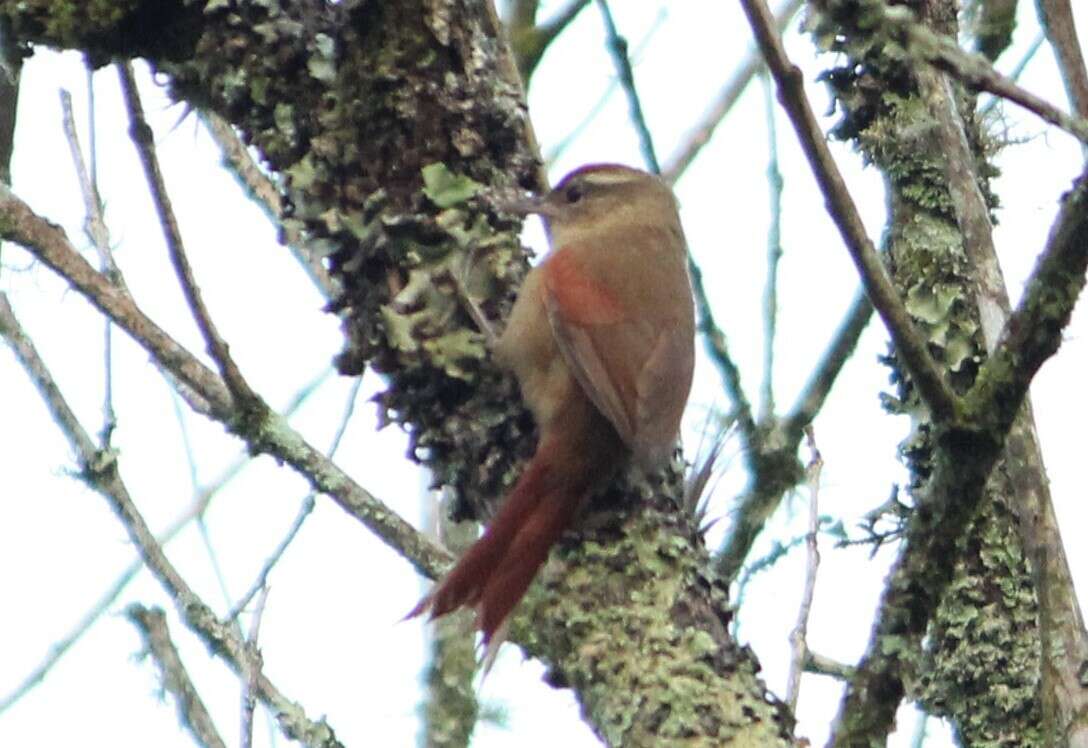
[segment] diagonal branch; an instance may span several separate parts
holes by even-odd
[[[246,194],[280,231],[280,239],[290,250],[317,289],[327,300],[332,301],[340,296],[342,289],[340,282],[331,275],[323,264],[321,253],[307,244],[306,238],[297,222],[284,220],[282,196],[275,183],[260,167],[230,124],[215,112],[201,110],[199,115],[207,130],[222,152],[223,163],[236,177]]]
[[[0,697],[0,715],[43,681],[56,664],[71,650],[116,601],[127,586],[143,568],[143,562],[137,558],[126,567],[66,633],[52,644],[44,657],[11,691]],[[241,470],[252,462],[252,457],[244,453],[214,479],[198,491],[193,502],[156,537],[158,544],[165,546],[193,521],[203,515],[213,499]],[[326,370],[317,378],[306,384],[287,405],[281,413],[285,419],[293,415],[306,400],[329,375],[332,370]]]
[[[1088,74],[1072,11],[1070,0],[1037,0],[1036,4],[1043,27],[1053,49],[1072,110],[1083,120],[1088,119]]]
[[[168,559],[135,505],[120,475],[116,455],[112,452],[98,449],[80,424],[41,358],[15,317],[5,295],[0,294],[0,332],[41,394],[45,403],[76,455],[80,465],[80,477],[110,503],[146,564],[172,599],[182,619],[219,656],[238,674],[245,672],[249,658],[245,643],[230,625],[220,622],[209,607],[200,599]],[[308,745],[323,748],[339,748],[340,744],[324,720],[310,720],[299,705],[289,700],[266,678],[261,676],[257,683],[260,696],[276,716],[284,733]]]
[[[662,170],[662,177],[671,184],[675,183],[697,157],[703,148],[710,140],[714,132],[732,109],[754,77],[766,67],[758,47],[749,47],[745,56],[702,119],[688,134],[683,145],[668,159]],[[778,33],[783,33],[798,12],[804,0],[787,0],[776,14]]]
[[[264,451],[289,464],[308,480],[315,489],[330,496],[338,505],[373,531],[376,535],[406,558],[423,574],[434,577],[449,564],[449,555],[418,531],[386,505],[357,484],[344,472],[291,428],[282,417],[261,401],[251,404],[257,411],[248,419],[239,419],[223,381],[146,316],[128,293],[114,286],[73,248],[62,229],[38,216],[10,190],[0,187],[0,221],[2,237],[19,243],[63,278],[97,308],[120,326],[168,372],[207,401],[209,415],[246,441],[253,451]]]
[[[964,400],[964,415],[994,429],[1008,429],[1026,395],[1031,381],[1041,365],[1056,352],[1062,341],[1062,335],[1085,284],[1085,274],[1088,269],[1088,171],[1080,176],[1071,190],[1063,196],[1060,210],[1044,248],[1028,281],[1019,305],[1008,318],[992,356],[982,365],[975,383]]]
[[[118,72],[130,122],[130,133],[140,158],[165,237],[171,261],[181,284],[183,293],[207,347],[238,407],[245,407],[259,399],[244,378],[230,354],[228,346],[219,333],[204,302],[187,257],[179,227],[166,190],[164,180],[155,151],[152,131],[144,115],[131,63],[118,63]]]
[[[198,743],[205,748],[225,748],[226,744],[220,736],[212,718],[190,678],[170,635],[164,611],[160,607],[148,608],[137,603],[126,608],[126,617],[139,629],[146,651],[154,660],[158,667],[164,689],[174,697],[180,721]]]
[[[913,13],[903,6],[890,7],[881,0],[872,0],[871,7],[880,13],[884,25],[883,32],[891,35],[907,49],[908,53],[952,74],[969,85],[1013,102],[1047,122],[1069,133],[1083,142],[1088,143],[1088,121],[1082,117],[1070,115],[1051,103],[1016,84],[1013,80],[997,71],[983,56],[966,52],[952,39],[937,34],[915,20]]]
[[[870,299],[883,320],[923,399],[937,422],[949,420],[955,413],[955,398],[916,330],[902,301],[899,297],[873,244],[866,233],[856,206],[834,161],[805,93],[801,71],[789,61],[775,28],[774,20],[764,0],[742,0],[742,4],[779,90],[779,99],[789,116],[825,199],[827,207],[858,270]]]

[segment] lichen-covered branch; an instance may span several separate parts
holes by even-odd
[[[394,3],[226,2],[169,6],[132,0],[103,13],[100,5],[74,7],[61,23],[47,4],[0,3],[0,10],[20,40],[89,50],[100,58],[138,54],[148,59],[178,98],[217,112],[240,131],[282,183],[287,227],[298,229],[328,260],[344,292],[333,305],[344,321],[347,342],[338,362],[342,373],[355,374],[370,366],[385,375],[384,413],[409,431],[412,455],[457,493],[459,514],[482,516],[510,483],[533,442],[533,427],[508,380],[490,364],[480,336],[462,310],[451,277],[459,277],[490,319],[501,318],[527,265],[510,218],[494,208],[490,192],[543,186],[514,61],[501,40],[493,7],[482,0],[447,0]],[[720,619],[728,615],[724,597],[708,581],[705,552],[695,528],[676,522],[679,480],[651,483],[657,510],[629,511],[648,486],[626,486],[619,521],[605,530],[590,523],[564,557],[568,593],[518,619],[516,640],[570,678],[596,731],[610,743],[638,744],[655,735],[724,741],[737,734],[755,746],[788,743],[790,717],[758,681],[755,659],[731,640]],[[430,576],[441,570],[445,557],[372,498],[364,498],[313,450],[263,412],[236,418],[221,379],[195,362],[66,251],[53,252],[64,238],[37,225],[44,235],[20,238],[111,317],[128,318],[128,332],[166,358],[183,382],[208,393],[209,409],[252,443],[311,475],[314,485],[366,514],[368,524]],[[570,624],[570,606],[589,609],[614,592],[615,577],[595,572],[602,548],[615,568],[634,570],[648,562],[659,573],[632,575],[611,609]],[[613,640],[615,620],[605,612],[634,624],[653,616],[657,671],[643,678],[626,670],[641,663],[642,637]],[[589,663],[601,677],[575,677],[589,647],[611,644]],[[654,691],[673,667],[688,687]],[[11,211],[19,207],[0,199],[0,224],[13,236]],[[691,560],[653,566],[662,553]]]
[[[132,499],[120,475],[116,453],[97,448],[78,420],[42,359],[21,327],[4,295],[0,295],[0,334],[7,342],[42,397],[44,402],[78,459],[81,479],[106,499],[121,522],[144,562],[172,599],[179,614],[189,627],[202,638],[210,649],[221,657],[238,673],[244,672],[249,656],[245,643],[230,625],[220,622],[209,607],[199,598],[167,558]],[[299,705],[286,698],[270,680],[261,675],[257,684],[259,696],[273,712],[285,734],[312,748],[339,748],[340,744],[331,728],[322,720],[312,721]]]
[[[826,2],[812,25],[818,36],[836,35],[835,48],[848,54],[848,64],[826,74],[845,115],[835,133],[850,138],[887,176],[892,214],[889,236],[893,277],[930,348],[963,398],[957,410],[958,424],[934,425],[921,412],[907,379],[902,379],[900,397],[888,399],[893,408],[914,416],[914,432],[901,449],[912,471],[912,491],[917,505],[909,519],[902,550],[884,594],[870,645],[849,684],[835,737],[837,746],[882,742],[908,683],[927,708],[952,717],[965,741],[975,744],[1013,733],[1023,745],[1048,744],[1072,724],[1047,722],[1040,707],[1050,688],[1039,689],[1040,640],[1048,640],[1038,603],[1047,588],[1029,575],[1025,554],[1038,543],[1017,532],[1016,510],[1049,504],[1044,492],[1028,496],[1028,488],[1045,483],[1040,462],[1024,459],[1031,424],[1013,421],[1021,411],[1024,389],[1011,404],[986,396],[968,408],[983,378],[979,371],[1004,322],[1005,294],[992,252],[987,177],[992,172],[983,155],[982,140],[971,114],[973,99],[902,55],[902,50],[872,28],[871,3]],[[921,22],[910,19],[910,39],[927,39],[928,49],[952,49],[956,16],[953,4],[937,1],[925,4]],[[974,485],[953,473],[973,474]],[[920,646],[924,635],[930,641],[924,654]],[[970,59],[948,51],[947,59]]]
[[[176,342],[141,311],[126,291],[121,290],[92,268],[73,248],[61,229],[36,215],[7,188],[0,188],[0,237],[18,242],[59,275],[149,352],[158,364],[209,403],[210,415],[247,441],[253,451],[265,451],[290,464],[310,481],[316,489],[330,496],[344,509],[404,555],[424,573],[435,575],[448,564],[449,556],[376,498],[370,495],[289,426],[284,419],[261,402],[252,404],[258,409],[242,419],[233,408],[228,392],[221,379]]]
[[[779,91],[779,99],[788,114],[815,175],[832,217],[860,274],[871,301],[887,327],[895,345],[915,380],[923,401],[937,420],[949,419],[954,413],[954,398],[940,371],[936,367],[924,342],[918,334],[908,313],[891,282],[875,248],[867,235],[855,205],[825,142],[806,95],[800,71],[790,62],[774,27],[773,18],[764,0],[743,0],[743,5]]]

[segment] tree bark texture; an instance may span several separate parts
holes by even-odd
[[[382,400],[389,419],[402,425],[411,436],[411,456],[432,470],[436,484],[453,486],[461,500],[457,514],[484,518],[533,447],[533,427],[510,380],[491,366],[482,340],[462,311],[453,279],[459,277],[490,318],[501,319],[527,266],[513,223],[485,197],[492,190],[541,187],[542,179],[519,81],[489,2],[470,0],[326,3],[315,0],[100,1],[0,2],[0,13],[18,42],[85,51],[95,63],[143,56],[163,78],[176,98],[224,116],[258,151],[283,188],[283,224],[327,256],[344,292],[333,305],[344,321],[345,345],[337,360],[342,373],[355,375],[370,365],[389,383]],[[553,683],[574,688],[591,727],[609,745],[660,745],[683,739],[686,745],[786,745],[793,721],[757,678],[758,662],[728,636],[728,603],[692,518],[680,510],[679,468],[663,477],[633,479],[609,495],[625,511],[600,513],[564,545],[515,620],[511,638],[550,666]]]
[[[1061,698],[1068,686],[1058,665],[1046,679],[1040,666],[1048,651],[1058,646],[1067,653],[1083,648],[1083,628],[1056,528],[1029,406],[1025,404],[1007,439],[1002,455],[975,505],[955,514],[964,529],[951,534],[948,554],[918,561],[949,569],[937,575],[919,568],[917,584],[932,584],[939,599],[927,629],[923,618],[904,637],[885,629],[883,650],[895,661],[907,693],[931,713],[951,719],[965,745],[1058,745],[1078,716],[1068,707],[1081,697]],[[979,311],[980,288],[993,273],[1004,290],[995,256],[984,267],[966,246],[980,240],[966,231],[946,165],[950,155],[938,133],[931,92],[923,89],[919,66],[888,48],[877,34],[856,24],[866,13],[856,2],[826,2],[818,29],[838,29],[849,63],[826,74],[844,114],[835,134],[850,141],[885,175],[890,218],[885,237],[892,276],[919,329],[927,335],[930,350],[960,395],[969,389],[988,350]],[[900,392],[886,401],[890,411],[910,415],[914,428],[900,449],[910,471],[916,516],[923,516],[934,499],[966,503],[968,496],[931,496],[937,434],[894,355],[888,358]],[[997,206],[988,184],[995,171],[988,158],[996,147],[974,117],[974,97],[953,85],[955,104],[970,153],[967,167],[989,211]],[[907,3],[934,32],[957,38],[956,4],[945,0]],[[1061,621],[1048,624],[1038,602],[1045,589],[1052,596],[1045,612]],[[989,459],[968,449],[960,453],[970,461]],[[905,694],[888,693],[888,710]],[[1054,531],[1044,540],[1039,537],[1040,525]]]

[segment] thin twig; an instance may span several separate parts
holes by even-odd
[[[267,586],[262,586],[245,644],[249,652],[245,675],[242,679],[243,683],[240,736],[240,748],[252,748],[252,739],[253,717],[256,704],[257,681],[263,666],[263,658],[258,645],[259,631],[269,591]]]
[[[739,370],[729,351],[726,336],[716,322],[711,305],[702,280],[702,269],[691,259],[689,253],[689,269],[698,316],[697,329],[703,336],[707,352],[718,371],[724,389],[732,404],[732,411],[728,417],[735,420],[745,448],[745,452],[749,454],[755,449],[759,439],[758,431],[751,407],[743,388]]]
[[[234,621],[246,607],[257,593],[267,588],[268,576],[297,535],[303,524],[315,507],[315,494],[311,492],[305,496],[296,516],[284,537],[266,560],[250,588],[234,605],[224,619],[228,621]]]
[[[807,476],[809,500],[808,531],[805,537],[806,545],[806,557],[805,578],[801,601],[796,622],[790,636],[792,654],[786,692],[786,699],[791,711],[795,712],[799,693],[801,677],[808,656],[807,627],[811,612],[820,560],[818,545],[819,521],[819,492],[823,461],[822,457],[816,445],[812,426],[806,427],[806,440],[811,453],[811,458],[806,470]]]
[[[164,689],[174,697],[180,722],[192,735],[199,745],[209,748],[226,748],[226,744],[220,736],[212,718],[188,674],[170,635],[164,611],[160,607],[148,608],[135,602],[126,609],[126,616],[141,633],[146,653],[152,656],[158,667]]]
[[[607,0],[597,0],[605,26],[608,47],[616,67],[620,83],[627,96],[632,121],[638,136],[643,157],[650,171],[655,174],[660,174],[660,168],[649,129],[646,122],[640,99],[637,94],[630,59],[627,53],[627,41],[619,33],[615,25]]]
[[[807,650],[804,667],[806,672],[825,675],[846,681],[853,677],[854,667],[834,660],[828,657]]]
[[[1047,122],[1069,133],[1084,143],[1088,143],[1088,120],[1068,114],[1055,105],[1017,85],[1014,81],[998,72],[984,56],[964,51],[953,39],[935,33],[924,25],[916,21],[912,12],[904,6],[889,6],[880,0],[873,0],[872,7],[881,13],[885,32],[891,34],[909,53],[934,65],[972,86],[1013,102]]]
[[[1072,110],[1083,120],[1088,120],[1088,71],[1078,37],[1070,0],[1037,0],[1036,5],[1042,26],[1053,49]]]
[[[859,290],[832,340],[820,359],[787,416],[783,419],[784,429],[787,434],[800,436],[804,427],[811,423],[824,404],[842,368],[853,352],[862,333],[870,320],[873,308],[864,292]]]
[[[237,419],[230,396],[222,380],[145,315],[128,293],[112,284],[101,274],[95,271],[73,247],[62,229],[37,215],[9,189],[0,184],[0,237],[19,242],[37,259],[52,269],[99,310],[111,318],[167,372],[206,401],[210,416],[247,441],[251,450],[265,452],[289,464],[317,490],[328,495],[342,508],[373,531],[377,536],[413,564],[421,573],[433,578],[448,568],[451,556],[418,531],[389,507],[365,490],[290,427],[283,418],[262,402],[256,403],[259,410],[251,419]]]
[[[805,93],[802,72],[789,61],[775,28],[774,20],[764,0],[742,0],[743,7],[778,86],[779,99],[789,116],[825,199],[825,203],[856,265],[870,299],[884,321],[922,399],[937,422],[946,421],[955,414],[955,397],[929,353],[923,338],[918,334],[902,301],[898,295],[872,242],[867,235],[856,206],[834,161]]]
[[[1026,68],[1046,40],[1046,36],[1044,32],[1039,32],[1029,47],[1015,67],[1010,71],[1009,76],[1010,80],[1014,81],[1018,81]],[[979,114],[982,118],[988,116],[1002,99],[993,95],[988,95],[988,99],[984,105],[979,108]]]
[[[247,407],[258,398],[245,380],[229,352],[228,346],[218,332],[203,299],[187,258],[184,245],[154,148],[153,135],[144,115],[131,63],[125,62],[117,65],[130,122],[130,134],[140,158],[164,234],[170,258],[181,285],[184,296],[204,340],[207,349],[238,406]]]
[[[123,286],[123,279],[113,257],[108,230],[105,223],[100,196],[85,162],[76,129],[70,92],[61,88],[60,93],[63,127],[84,202],[85,216],[84,231],[98,255],[102,270],[115,282]]]
[[[762,80],[765,99],[765,120],[767,124],[769,157],[767,170],[770,204],[770,221],[767,237],[767,265],[763,304],[764,337],[763,376],[760,401],[760,422],[766,422],[775,414],[774,399],[774,348],[776,340],[778,296],[778,268],[783,252],[781,242],[781,206],[783,186],[783,177],[779,167],[773,89],[768,76],[762,75]]]
[[[81,479],[106,499],[121,522],[145,563],[173,601],[179,614],[189,628],[199,635],[214,653],[225,660],[239,676],[243,674],[250,659],[244,641],[230,626],[217,620],[213,612],[193,590],[167,558],[132,499],[120,475],[115,453],[97,448],[81,425],[57,386],[51,374],[14,316],[5,296],[0,293],[0,331],[7,340],[20,363],[36,387],[79,461]],[[276,715],[285,734],[310,746],[325,748],[339,748],[340,744],[324,720],[312,721],[297,704],[289,700],[263,675],[258,675],[257,693]]]
[[[567,134],[548,150],[544,157],[544,164],[551,166],[596,118],[605,107],[620,83],[619,75],[611,78],[595,104]],[[654,22],[640,41],[635,47],[630,57],[637,60],[663,25],[667,17],[667,12],[663,8],[655,18]]]
[[[257,592],[266,588],[269,574],[297,535],[303,524],[315,507],[316,493],[310,492],[304,499],[294,521],[283,539],[263,565],[254,583],[249,590],[234,606],[225,619],[233,622]],[[327,454],[329,459],[334,459],[354,411],[357,399],[363,380],[359,376],[354,382],[348,397],[348,401]]]
[[[141,559],[137,558],[127,566],[79,619],[71,627],[65,635],[53,643],[44,657],[9,693],[0,698],[0,715],[43,681],[48,674],[70,649],[75,646],[90,629],[114,604],[129,584],[144,567]],[[156,541],[165,547],[198,517],[203,516],[215,495],[254,460],[250,454],[243,454],[214,479],[198,491],[193,502],[160,533],[156,535]],[[299,390],[282,411],[284,418],[289,418],[323,382],[327,380],[333,370],[325,369],[323,373]],[[0,319],[0,332],[4,321]]]
[[[689,253],[688,264],[698,316],[698,330],[706,340],[707,351],[719,372],[726,392],[732,401],[734,410],[730,417],[735,418],[747,451],[751,451],[758,438],[755,420],[741,382],[739,369],[730,354],[725,334],[715,323],[712,308],[703,283],[701,270],[694,262]],[[656,158],[652,135],[645,120],[633,76],[631,64],[626,52],[626,42],[619,36],[605,0],[597,0],[605,21],[609,46],[617,71],[618,78],[628,100],[632,124],[638,134],[647,169],[656,175],[661,172]]]
[[[762,56],[758,48],[750,46],[744,58],[735,70],[702,120],[692,128],[682,144],[667,160],[662,172],[662,177],[671,184],[675,183],[693,162],[744,92],[753,78],[765,68]],[[786,0],[776,14],[778,32],[783,34],[805,0]]]
[[[108,228],[105,221],[103,206],[97,184],[97,170],[95,116],[92,72],[87,70],[89,150],[87,167],[79,142],[70,93],[61,88],[62,124],[84,202],[85,211],[84,230],[98,256],[100,270],[119,284],[123,284],[123,278],[113,256]],[[104,323],[103,362],[104,367],[103,424],[100,434],[103,445],[108,447],[116,426],[116,416],[113,403],[113,375],[112,324],[107,318]]]
[[[341,282],[332,276],[323,264],[321,255],[308,246],[299,223],[285,220],[282,214],[282,198],[274,182],[260,167],[229,123],[217,114],[211,111],[199,110],[198,114],[209,133],[221,150],[224,165],[235,175],[247,195],[262,211],[269,220],[281,230],[280,239],[289,249],[320,293],[330,302],[341,294]]]

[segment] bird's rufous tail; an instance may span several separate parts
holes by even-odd
[[[429,610],[432,618],[441,616],[463,606],[475,606],[478,616],[477,623],[483,634],[485,644],[489,642],[523,596],[537,572],[547,559],[550,549],[573,520],[576,513],[597,482],[590,474],[571,475],[572,460],[558,458],[560,449],[554,440],[541,443],[531,462],[501,506],[484,533],[468,550],[455,566],[409,614],[409,618]],[[590,473],[580,465],[573,472]]]

